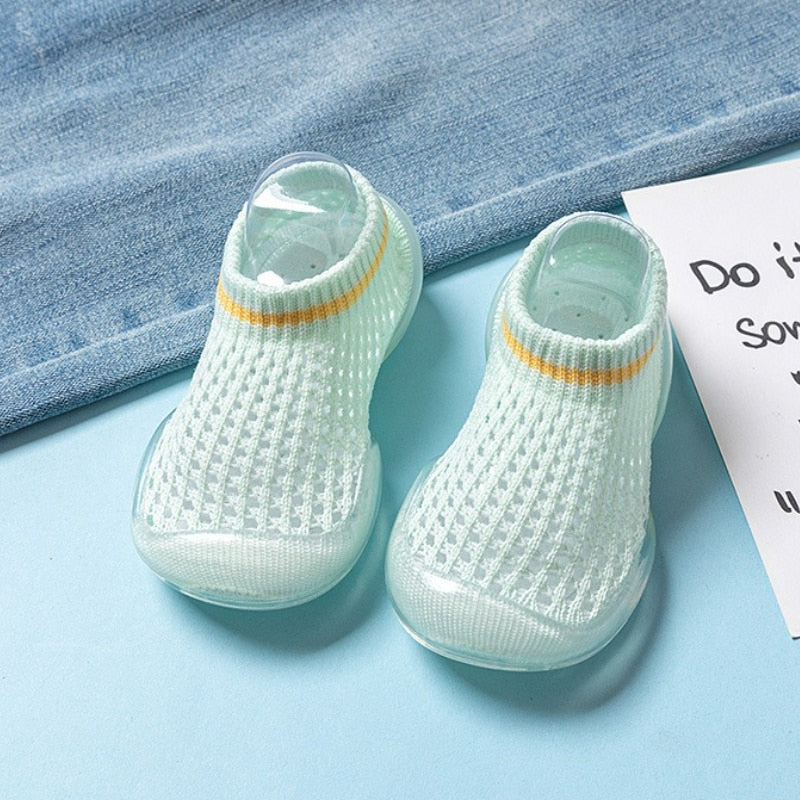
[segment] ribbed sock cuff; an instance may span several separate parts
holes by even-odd
[[[525,251],[509,279],[500,306],[500,333],[505,345],[521,363],[549,377],[570,384],[594,386],[612,385],[632,378],[645,366],[663,333],[666,314],[667,285],[662,256],[653,242],[647,238],[651,263],[646,278],[644,310],[641,319],[615,339],[587,339],[563,333],[540,324],[532,318],[527,302],[530,287],[541,264],[553,234],[565,221],[561,220],[544,230]],[[629,235],[624,228],[627,223],[608,217],[597,228],[598,235],[621,241]]]
[[[391,231],[388,217],[380,197],[363,177],[353,169],[351,173],[364,209],[364,221],[362,231],[348,255],[317,276],[279,287],[264,285],[242,274],[242,261],[245,256],[244,234],[245,210],[240,212],[230,231],[226,242],[217,292],[216,315],[263,328],[282,327],[316,322],[346,310],[361,296],[381,266]]]

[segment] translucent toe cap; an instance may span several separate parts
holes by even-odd
[[[224,606],[255,609],[282,608],[305,602],[322,594],[339,582],[355,564],[368,539],[380,500],[381,478],[381,462],[377,444],[373,443],[367,452],[351,513],[326,530],[293,530],[280,522],[273,526],[233,529],[182,529],[180,519],[172,530],[157,529],[144,511],[141,502],[143,484],[148,478],[150,463],[166,421],[156,431],[144,457],[133,512],[133,538],[138,552],[149,567],[163,580],[186,595]]]
[[[554,609],[549,612],[510,601],[487,588],[442,574],[411,550],[405,515],[402,509],[389,542],[386,565],[386,583],[394,609],[406,631],[423,646],[446,657],[476,666],[513,671],[541,671],[568,666],[584,660],[600,650],[614,638],[636,608],[649,577],[655,555],[655,534],[652,517],[648,521],[640,553],[614,592],[605,598],[589,620],[571,620]],[[427,469],[418,478],[404,509],[413,502],[428,473]]]
[[[137,519],[134,523],[134,539],[141,557],[163,580],[187,595],[224,606],[257,609],[288,607],[317,597],[339,582],[355,563],[367,540],[352,529],[331,532],[327,537],[299,538],[268,531],[206,531],[158,533]]]

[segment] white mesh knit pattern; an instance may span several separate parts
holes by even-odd
[[[566,387],[521,365],[500,341],[496,341],[488,362],[485,380],[460,435],[432,469],[405,521],[410,550],[426,568],[561,623],[588,623],[598,614],[633,564],[641,546],[648,512],[650,446],[660,383],[660,352],[656,352],[645,370],[632,380],[612,387]]]
[[[643,552],[649,516],[650,453],[658,409],[665,393],[668,342],[664,334],[666,315],[666,278],[661,257],[650,242],[652,265],[643,317],[614,339],[583,339],[536,323],[528,306],[529,289],[554,229],[553,225],[537,237],[510,274],[498,302],[485,375],[470,414],[454,442],[410,493],[393,529],[387,561],[387,582],[399,617],[415,636],[435,650],[472,663],[516,669],[540,669],[578,661],[614,633],[631,612],[645,582]],[[614,226],[616,222],[592,219],[592,226]],[[609,238],[630,234],[610,228]]]
[[[409,241],[392,208],[381,203],[364,179],[356,175],[365,207],[365,229],[352,260],[335,274],[296,284],[289,291],[257,286],[236,276],[236,266],[242,256],[243,214],[235,223],[226,245],[220,293],[208,339],[188,392],[164,428],[140,485],[137,514],[139,533],[135,535],[141,553],[159,574],[186,591],[246,605],[251,600],[284,605],[294,595],[317,593],[342,576],[362,548],[376,499],[376,461],[368,427],[369,405],[377,372],[410,300],[413,267]],[[354,523],[361,541],[350,541]]]

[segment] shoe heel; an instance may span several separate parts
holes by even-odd
[[[406,239],[411,258],[412,280],[406,305],[384,355],[384,362],[397,346],[407,330],[417,306],[421,293],[423,278],[423,260],[418,235],[408,215],[391,199],[382,195],[381,199],[388,208],[386,212],[395,217]]]

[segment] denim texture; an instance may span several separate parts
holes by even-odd
[[[105,0],[23,0],[0,9],[0,275],[4,297],[0,317],[0,434],[10,431],[193,362],[205,339],[225,233],[261,170],[279,155],[298,150],[322,150],[349,162],[405,208],[419,229],[427,271],[537,231],[566,211],[610,208],[624,189],[701,173],[800,137],[800,7],[795,0],[674,0],[577,0],[423,3]]]

